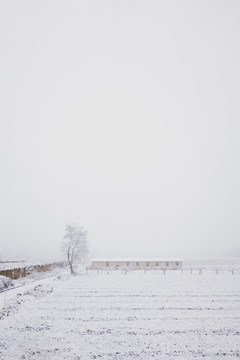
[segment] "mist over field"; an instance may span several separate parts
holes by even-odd
[[[5,258],[57,258],[61,256],[59,248],[66,224],[75,222],[88,229],[91,257],[176,257],[186,259],[240,258],[240,161],[240,124],[239,120],[240,66],[239,23],[240,1],[148,1],[117,2],[103,1],[47,1],[35,2],[26,1],[0,1],[0,186],[1,191],[0,212],[0,257]]]

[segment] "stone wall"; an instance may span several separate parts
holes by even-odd
[[[38,272],[44,272],[49,271],[56,267],[64,267],[66,263],[62,262],[56,262],[54,263],[42,265],[36,265],[18,268],[11,269],[7,270],[2,270],[0,271],[0,275],[13,279],[17,279],[20,277],[24,277],[31,274],[31,273],[35,271]]]

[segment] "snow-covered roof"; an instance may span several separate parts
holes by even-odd
[[[182,261],[182,259],[170,258],[94,258],[93,257],[92,262],[149,262],[153,261],[156,262],[169,262],[174,261],[174,262],[178,261],[178,262]]]

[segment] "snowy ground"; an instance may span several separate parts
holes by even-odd
[[[57,263],[61,262],[63,260],[55,259],[50,259],[46,260],[31,260],[23,261],[25,260],[19,261],[12,261],[0,262],[0,271],[3,270],[8,270],[21,268],[34,266],[39,265],[43,265]]]
[[[86,275],[54,277],[42,284],[34,285],[16,298],[5,299],[9,317],[5,314],[0,321],[0,360],[27,359],[51,360],[120,359],[199,359],[205,357],[209,359],[240,359],[240,274],[225,273],[219,274],[208,272],[190,274],[179,271],[170,271],[165,274],[157,273],[134,272],[122,275],[119,271],[109,274],[90,272]]]

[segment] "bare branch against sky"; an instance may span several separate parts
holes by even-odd
[[[240,41],[240,2],[236,0],[97,1],[15,1],[0,0],[0,114],[1,130],[0,135],[1,191],[0,254],[56,255],[66,223],[76,222],[88,229],[89,239],[93,256],[199,256],[240,255],[240,167],[239,163],[240,145]]]

